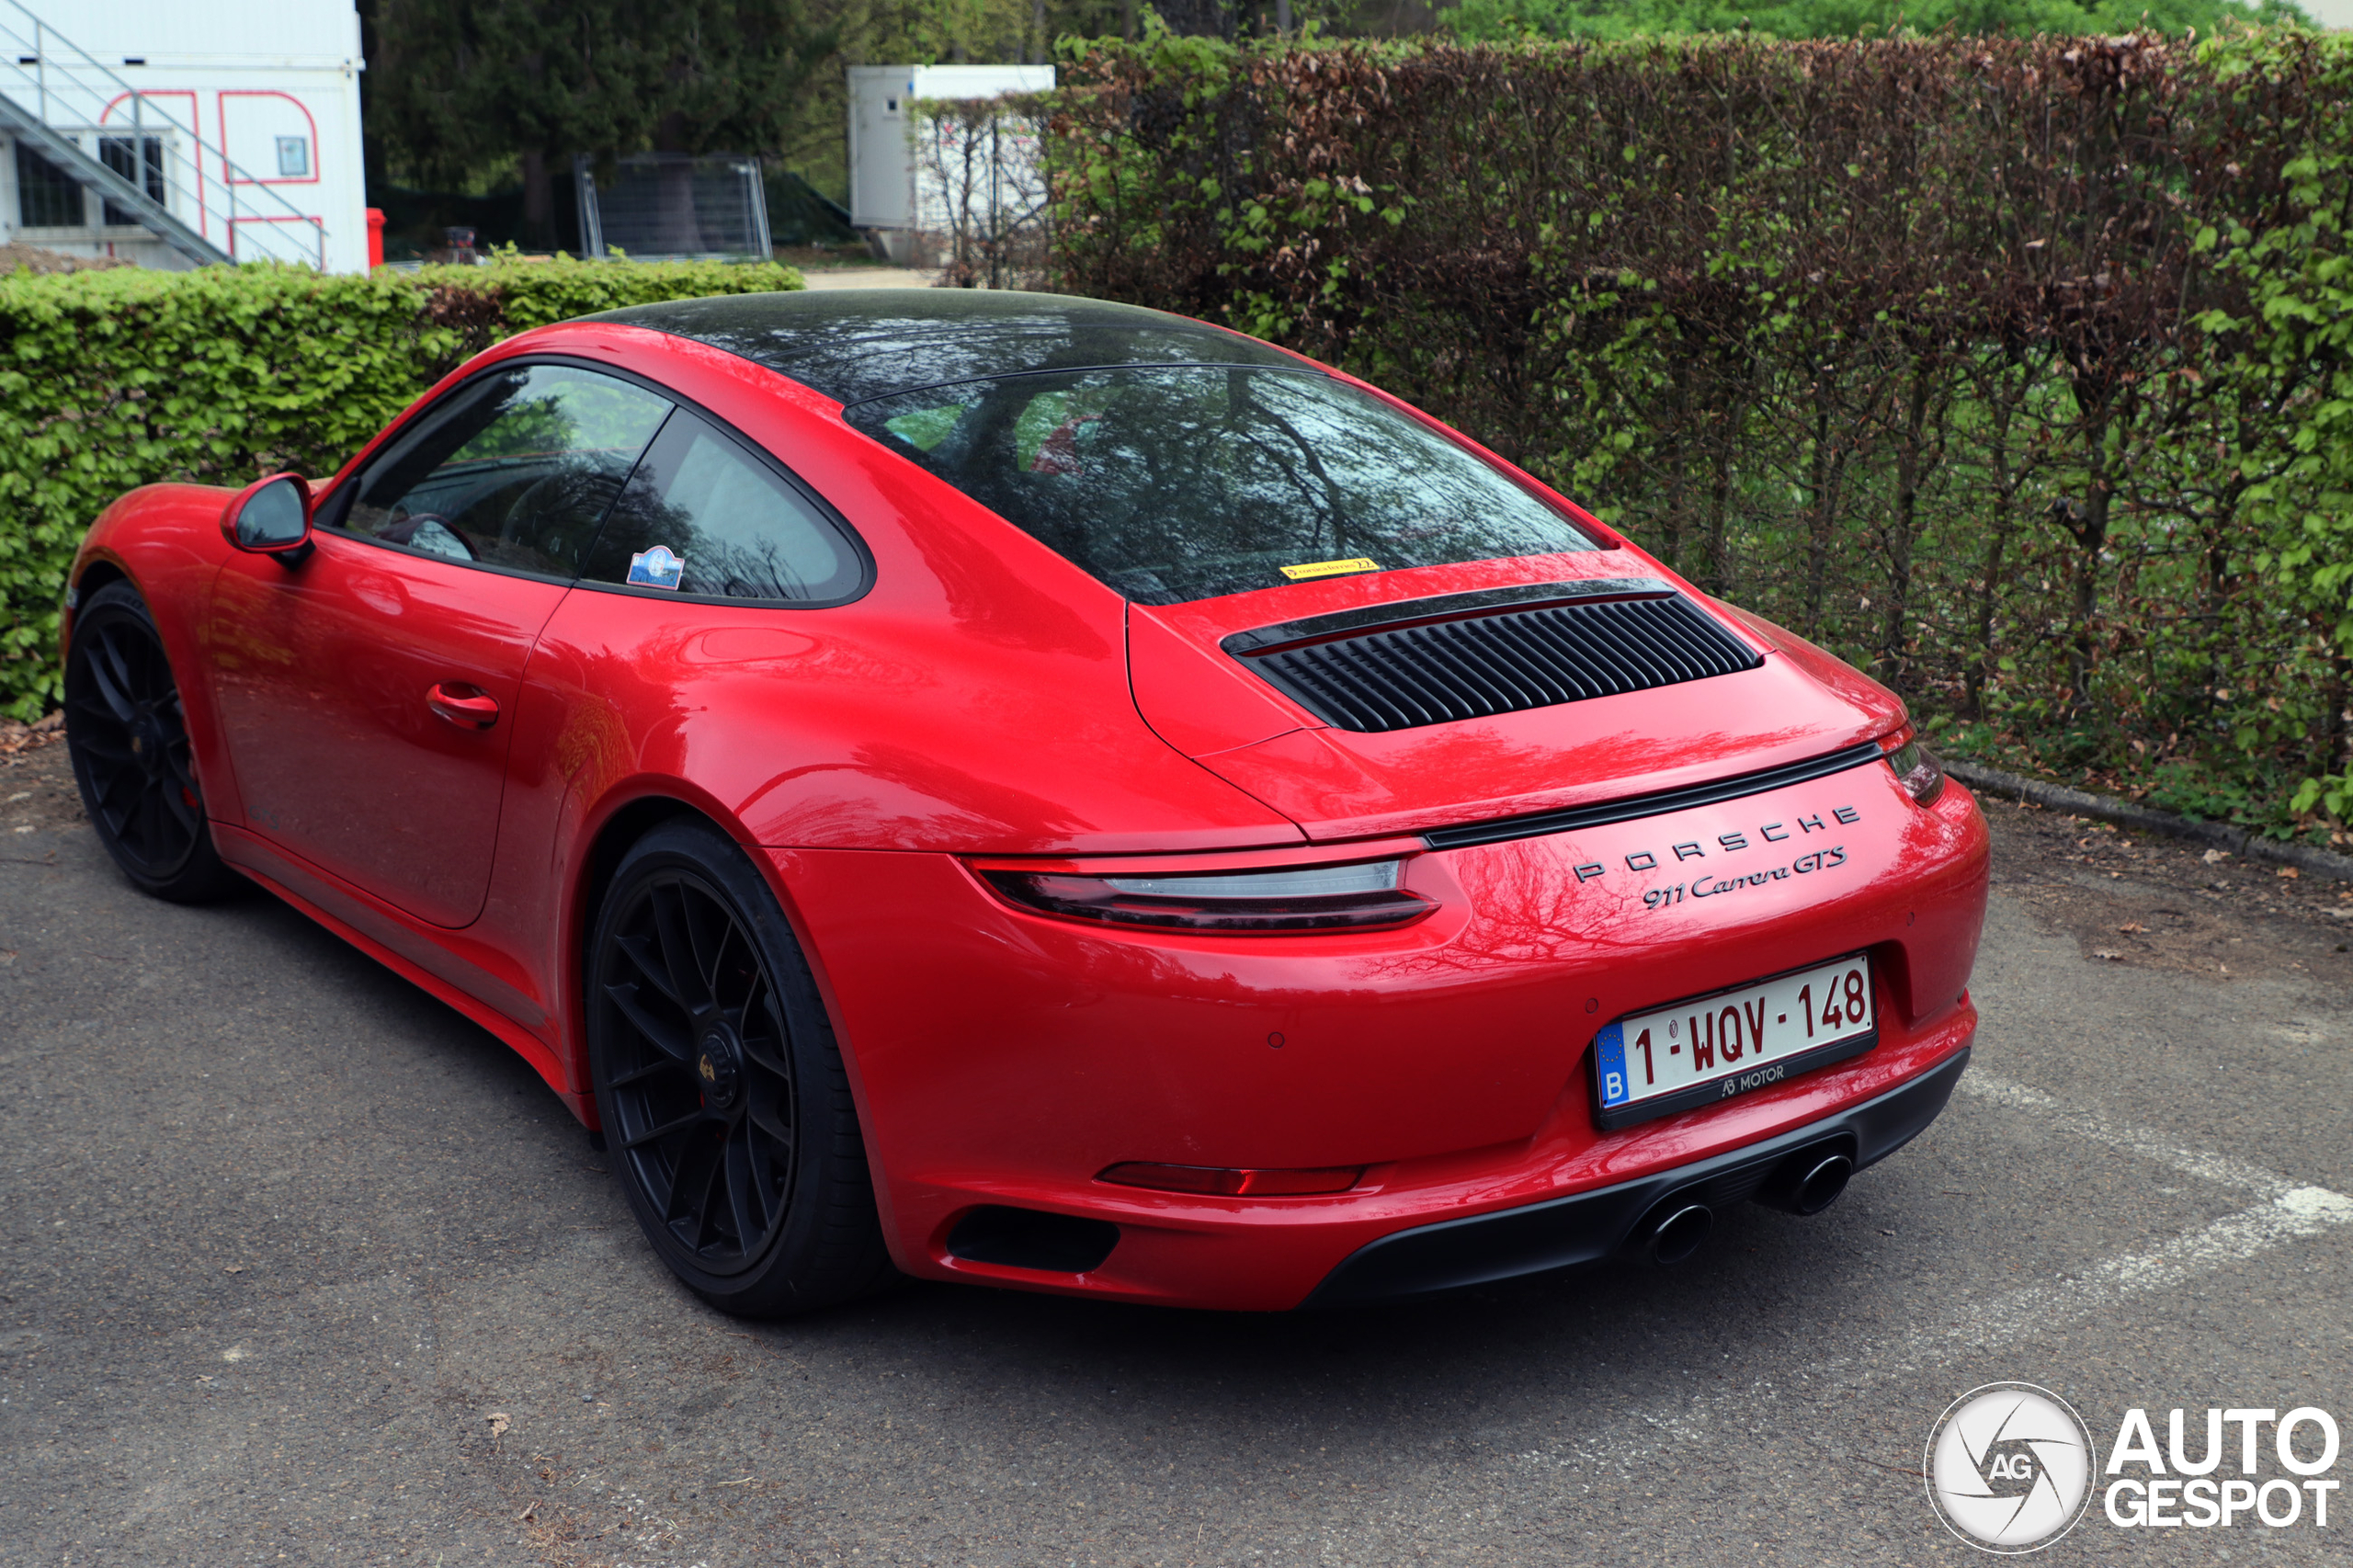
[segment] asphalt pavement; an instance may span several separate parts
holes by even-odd
[[[1973,1070],[1943,1119],[1813,1220],[1746,1207],[1682,1267],[1616,1267],[1403,1309],[1274,1317],[1212,1316],[925,1284],[816,1320],[747,1327],[675,1288],[643,1245],[587,1138],[517,1059],[460,1017],[266,896],[194,911],[143,900],[114,874],[73,808],[56,746],[0,763],[0,1562],[52,1564],[1233,1564],[1909,1563],[1977,1561],[1924,1501],[1921,1448],[1939,1411],[1977,1384],[2025,1380],[2071,1402],[2105,1453],[2127,1408],[2187,1408],[2198,1447],[2206,1407],[2325,1408],[2353,1428],[2353,892],[1995,805],[1998,887],[1975,988],[1984,1020]],[[2093,1512],[2039,1562],[2346,1562],[2353,1501],[2323,1528],[2120,1528]]]

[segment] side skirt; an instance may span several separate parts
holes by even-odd
[[[258,858],[277,858],[244,831],[215,823],[212,829],[234,869],[318,924],[497,1037],[526,1060],[582,1124],[594,1130],[597,1120],[594,1094],[573,1089],[564,1064],[547,1041],[476,997],[430,971],[322,907],[254,864]]]

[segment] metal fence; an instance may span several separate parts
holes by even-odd
[[[575,160],[584,251],[594,258],[618,254],[635,259],[770,259],[770,236],[760,162],[755,157],[734,154],[701,155],[650,153],[622,157],[607,165],[601,179],[596,164],[585,157]]]

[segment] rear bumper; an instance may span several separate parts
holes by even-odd
[[[1645,1217],[1690,1202],[1718,1209],[1752,1198],[1772,1172],[1800,1152],[1838,1148],[1862,1168],[1894,1152],[1927,1127],[1944,1108],[1971,1056],[1966,1046],[1941,1064],[1870,1100],[1748,1147],[1568,1198],[1400,1232],[1363,1246],[1343,1261],[1301,1305],[1309,1308],[1365,1305],[1562,1269],[1607,1258],[1628,1249]]]
[[[1965,991],[1984,911],[1988,854],[1983,820],[1958,786],[1924,809],[1880,766],[1669,816],[1415,856],[1407,881],[1441,907],[1408,927],[1281,937],[1100,927],[1009,907],[954,858],[928,853],[769,849],[778,893],[793,912],[839,1033],[893,1259],[907,1274],[1165,1305],[1253,1312],[1295,1309],[1352,1258],[1387,1237],[1622,1187],[1823,1126],[1940,1069],[1971,1041],[1976,1020]],[[1590,1050],[1609,1019],[1859,950],[1870,954],[1881,1005],[1872,1049],[1720,1101],[1617,1129],[1597,1126]],[[1358,1187],[1331,1195],[1253,1198],[1152,1191],[1097,1179],[1127,1162],[1251,1169],[1365,1167]],[[1081,1267],[962,1233],[977,1210],[1061,1217]],[[1076,1243],[1118,1228],[1107,1256]]]

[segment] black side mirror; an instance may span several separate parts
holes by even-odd
[[[244,551],[274,555],[290,567],[308,556],[313,546],[311,539],[312,500],[307,483],[296,474],[285,473],[264,478],[244,489],[225,506],[222,518],[222,534],[234,548]]]

